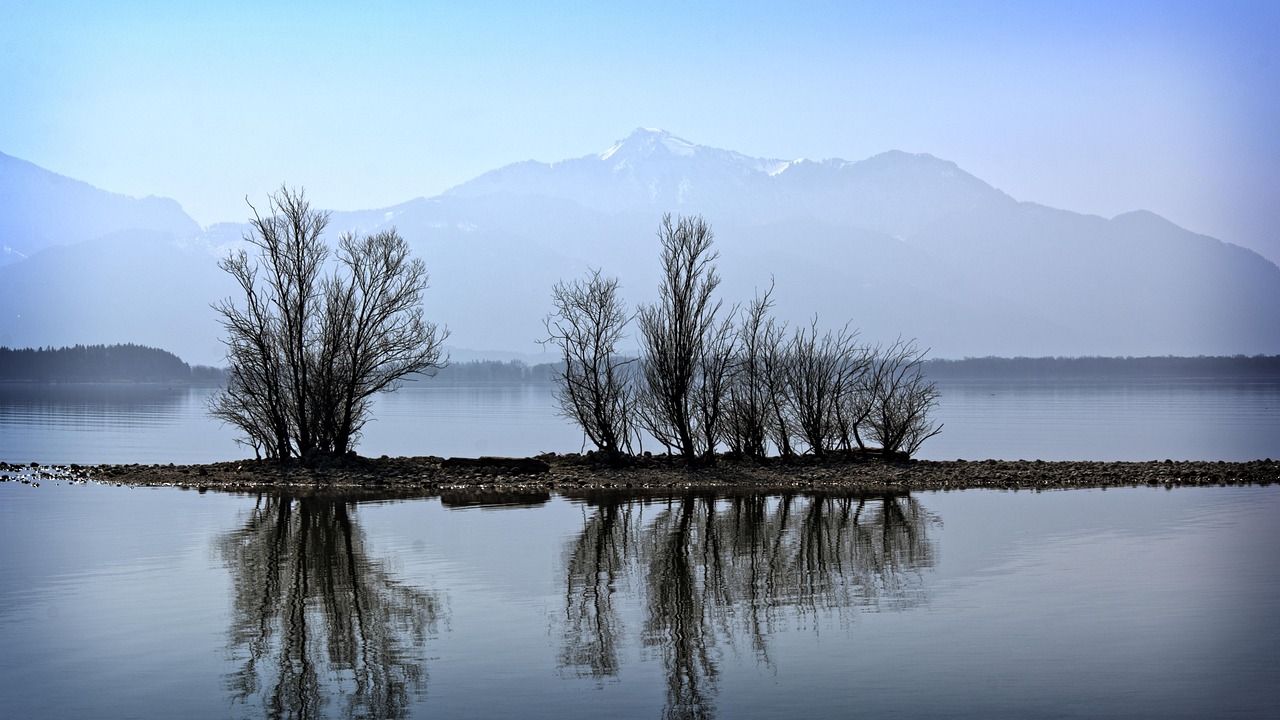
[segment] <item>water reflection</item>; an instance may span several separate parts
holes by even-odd
[[[22,420],[43,416],[58,417],[81,416],[88,418],[107,416],[149,415],[154,413],[175,412],[187,403],[189,395],[204,391],[200,388],[151,383],[30,383],[0,382],[0,409]]]
[[[425,645],[447,613],[444,594],[407,585],[390,573],[383,563],[367,556],[363,533],[352,518],[353,502],[333,497],[261,496],[243,526],[219,539],[220,554],[233,576],[233,615],[228,639],[233,669],[226,682],[234,700],[260,709],[271,718],[309,718],[321,716],[332,697],[344,703],[338,712],[348,717],[406,718],[411,700],[426,690]]]
[[[640,595],[644,609],[639,642],[661,662],[666,680],[665,718],[714,717],[720,647],[745,642],[760,663],[770,665],[769,637],[784,624],[808,619],[816,629],[819,618],[868,608],[907,609],[926,600],[920,571],[932,567],[936,551],[927,530],[937,520],[913,498],[902,494],[867,497],[812,495],[717,497],[689,495],[657,503],[606,497],[589,500],[581,531],[568,547],[565,574],[566,587],[560,665],[562,673],[604,681],[617,678],[620,666],[619,649],[628,645],[618,607],[624,594]]]

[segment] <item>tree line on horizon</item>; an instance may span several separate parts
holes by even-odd
[[[1232,356],[1077,356],[1005,357],[925,358],[920,365],[926,376],[934,380],[1058,380],[1081,379],[1096,380],[1119,379],[1221,379],[1280,378],[1280,355],[1236,355]],[[492,381],[553,382],[564,366],[564,361],[531,364],[518,360],[474,360],[451,364],[437,373],[436,380],[477,382]],[[626,357],[637,358],[636,352],[627,352]]]
[[[58,348],[15,348],[0,347],[0,381],[39,382],[164,382],[173,383],[216,382],[222,380],[222,370],[202,365],[189,365],[169,351],[133,344],[111,345],[80,345]]]
[[[1075,357],[970,357],[962,359],[930,359],[926,364],[930,376],[939,379],[1041,379],[1052,380],[1077,378],[1086,379],[1125,378],[1145,379],[1166,378],[1214,378],[1221,379],[1280,378],[1280,356],[1254,355],[1229,356],[1152,356],[1130,357],[1091,356]]]
[[[1280,378],[1280,356],[1256,355],[1227,356],[1161,356],[1115,357],[1111,356],[969,357],[959,359],[925,358],[921,365],[926,375],[935,380],[975,380],[1148,379],[1221,379]],[[48,362],[56,353],[79,352],[78,348],[133,348],[172,355],[169,351],[149,346],[125,343],[108,345],[25,348],[0,347],[0,382],[184,382],[182,374],[152,374],[110,353],[87,353],[76,362]],[[521,359],[503,360],[475,359],[461,362],[452,361],[432,376],[437,382],[554,382],[564,362],[529,363]],[[185,363],[190,369],[189,383],[216,384],[225,382],[226,370],[221,367]]]

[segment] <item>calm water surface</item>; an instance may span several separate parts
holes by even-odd
[[[411,501],[235,495],[174,490],[2,482],[0,491],[0,717],[497,717],[1259,717],[1280,715],[1280,562],[1280,488],[921,494],[907,497],[678,497],[673,499],[445,496]],[[947,428],[920,453],[929,458],[1246,459],[1280,456],[1280,383],[1164,382],[946,383],[938,417]],[[0,459],[12,462],[204,462],[248,455],[203,409],[211,389],[90,385],[47,387],[0,385]],[[364,454],[519,455],[580,450],[580,433],[555,414],[549,384],[424,384],[379,399],[359,450]]]
[[[453,496],[405,501],[231,495],[178,490],[0,483],[0,708],[14,718],[241,717],[974,717],[1274,717],[1280,708],[1280,524],[1280,488],[1134,489],[1032,493],[972,491],[891,497],[814,496],[517,498]]]
[[[1163,459],[1246,460],[1280,456],[1280,381],[1164,381],[950,382],[940,385],[943,395],[936,416],[945,426],[942,434],[927,442],[918,456],[928,459],[1152,460]],[[204,403],[212,388],[90,385],[39,386],[0,384],[0,459],[11,462],[78,463],[122,462],[177,463],[206,462],[251,456],[251,451],[235,444],[235,431],[207,417]],[[365,455],[517,456],[582,450],[582,434],[556,413],[550,383],[431,383],[411,384],[395,394],[379,396],[358,451]]]

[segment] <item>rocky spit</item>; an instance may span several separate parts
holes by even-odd
[[[237,492],[284,491],[294,493],[334,491],[395,497],[440,495],[462,491],[483,494],[555,493],[572,495],[587,491],[615,491],[664,494],[689,491],[750,492],[840,491],[853,494],[972,489],[1029,490],[1147,486],[1178,487],[1197,486],[1268,485],[1280,481],[1280,462],[1269,459],[1246,462],[1164,461],[1135,462],[963,460],[948,461],[888,460],[864,454],[755,461],[723,456],[714,466],[688,469],[680,459],[663,456],[635,458],[616,468],[589,456],[548,454],[531,458],[347,457],[304,466],[249,460],[193,465],[144,465],[136,464],[51,466],[0,463],[0,482],[18,482],[34,486],[50,482],[91,482],[130,486],[165,486]]]

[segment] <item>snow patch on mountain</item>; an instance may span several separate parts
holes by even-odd
[[[792,161],[762,161],[760,169],[768,175],[774,177],[785,171],[793,165],[797,163],[806,162],[803,158]]]

